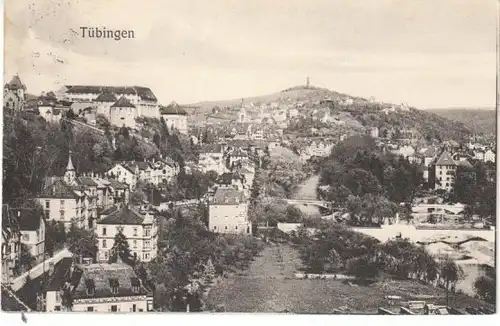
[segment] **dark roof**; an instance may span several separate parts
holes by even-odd
[[[436,165],[457,165],[457,164],[453,159],[451,155],[446,151],[444,151],[440,156],[436,162]]]
[[[116,206],[112,206],[110,207],[105,209],[98,213],[102,216],[103,215],[109,215],[109,214],[114,212],[119,208]]]
[[[50,185],[44,188],[40,194],[37,196],[40,198],[66,198],[70,199],[75,198],[77,197],[76,193],[73,191],[72,187],[66,184],[63,180],[59,179],[58,179]]]
[[[124,96],[123,96],[119,99],[110,107],[130,107],[135,108],[135,106]]]
[[[11,293],[13,293],[12,291],[8,292],[3,284],[2,283],[1,292],[1,307],[2,311],[28,311],[27,306],[20,303]]]
[[[235,173],[222,173],[217,180],[217,183],[226,185],[230,185],[232,184],[232,180],[241,180],[242,178],[241,176]]]
[[[100,94],[104,92],[112,93],[118,95],[129,95],[136,94],[140,96],[142,100],[153,101],[157,101],[156,97],[150,88],[141,86],[107,86],[85,85],[66,85],[65,87],[67,88],[66,92],[72,94]]]
[[[73,295],[74,299],[92,298],[115,297],[147,295],[152,295],[150,290],[140,283],[132,267],[122,263],[117,264],[103,264],[77,265],[74,271],[79,271],[74,279],[74,283],[75,287],[73,291]],[[92,286],[94,291],[89,295],[87,289],[89,285]],[[112,287],[118,287],[118,293],[112,293]],[[138,292],[134,292],[133,288],[139,284]]]
[[[200,153],[221,153],[222,151],[222,146],[219,144],[206,144],[208,145],[204,145],[200,150]]]
[[[109,182],[111,187],[117,189],[127,189],[129,188],[128,185],[122,183],[116,180],[111,178],[112,179],[108,179]]]
[[[21,89],[26,90],[26,86],[22,83],[18,75],[14,75],[9,83],[5,85],[9,88],[7,89],[14,90]]]
[[[160,106],[160,114],[169,115],[187,115],[187,112],[175,102],[173,102],[167,106]]]
[[[119,209],[100,220],[96,223],[100,224],[133,225],[139,225],[144,222],[145,216],[131,208],[127,207],[122,207],[124,208]]]
[[[8,208],[8,205],[4,204],[2,207],[2,231],[6,232],[6,235],[9,235],[10,233],[19,229],[19,224],[17,218],[15,218],[15,216],[12,212],[12,210]]]
[[[214,195],[213,202],[213,204],[218,205],[236,205],[241,203],[245,203],[245,197],[243,192],[235,189],[227,188],[218,188]]]
[[[117,100],[116,96],[112,93],[105,91],[104,91],[94,100],[97,102],[116,102]]]
[[[18,214],[19,227],[21,231],[34,231],[38,229],[39,229],[42,218],[42,217],[36,210],[32,209],[20,209],[14,211],[13,210],[14,214]]]
[[[98,184],[90,177],[79,177],[78,180],[78,182],[86,186],[97,186]]]

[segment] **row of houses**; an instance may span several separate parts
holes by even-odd
[[[130,186],[131,189],[134,189],[139,181],[142,181],[157,186],[162,183],[169,182],[180,172],[180,168],[178,164],[168,157],[164,156],[160,156],[159,158],[155,159],[140,161],[128,161],[118,162],[110,169],[105,173],[109,177],[115,179]]]

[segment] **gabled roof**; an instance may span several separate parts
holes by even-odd
[[[101,224],[124,225],[142,225],[145,221],[146,215],[144,215],[131,208],[127,207],[123,207],[110,214],[96,223]]]
[[[109,186],[115,189],[127,189],[129,188],[128,185],[125,184],[118,181],[114,179],[109,179]]]
[[[218,205],[236,205],[245,203],[246,198],[245,197],[244,193],[235,189],[227,188],[218,188],[214,195],[213,200],[213,204]]]
[[[26,90],[26,86],[22,83],[18,75],[14,75],[11,80],[7,85],[6,83],[7,88],[11,90],[16,90],[21,89]]]
[[[58,179],[48,186],[44,188],[38,196],[40,198],[66,198],[71,199],[79,197],[72,187],[68,185],[61,179]]]
[[[441,165],[457,165],[457,164],[453,159],[451,155],[446,151],[444,151],[440,156],[436,162],[436,165],[440,166]]]
[[[160,114],[165,115],[187,115],[187,112],[175,102],[171,102],[168,106],[160,106]]]
[[[98,102],[110,102],[115,103],[117,100],[116,96],[114,94],[107,91],[104,91],[93,101]]]
[[[85,186],[98,186],[98,184],[90,177],[80,177],[76,180],[81,184]]]
[[[124,96],[123,96],[119,99],[110,107],[128,107],[135,108],[135,106]]]
[[[125,94],[130,95],[138,95],[141,99],[149,101],[157,101],[156,97],[150,88],[141,86],[109,86],[87,85],[66,85],[66,93],[73,94],[100,94],[103,92],[114,93],[112,94],[123,95]]]
[[[226,185],[230,185],[232,184],[232,180],[242,180],[242,177],[239,175],[235,173],[227,172],[229,173],[225,173],[221,174],[217,180],[217,183]]]
[[[18,214],[19,228],[22,231],[35,231],[39,229],[42,218],[42,216],[36,210],[32,209],[19,209],[14,212],[14,214]]]

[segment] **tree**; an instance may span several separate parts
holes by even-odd
[[[121,230],[115,235],[114,242],[108,262],[109,263],[116,263],[119,257],[124,263],[131,263],[132,257],[127,238]]]
[[[20,263],[21,270],[27,270],[31,269],[32,265],[32,264],[35,260],[35,258],[31,253],[30,249],[26,244],[22,243],[21,242],[20,248],[19,265]]]
[[[347,272],[352,275],[359,279],[364,281],[372,279],[378,276],[379,271],[375,263],[371,261],[368,257],[361,257],[357,258],[354,258],[348,261],[347,266]]]
[[[496,304],[496,277],[494,268],[490,268],[485,275],[479,276],[474,283],[474,287],[476,291],[477,296],[487,302],[492,304]]]
[[[97,251],[97,246],[98,242],[94,231],[83,228],[78,227],[76,223],[72,222],[66,237],[69,251],[72,252],[75,258],[88,257],[92,257],[95,262]]]
[[[451,258],[447,257],[440,262],[439,269],[440,279],[441,279],[446,290],[446,299],[448,305],[449,299],[449,291],[454,292],[456,284],[460,279],[462,279],[464,274],[462,268],[455,263]]]

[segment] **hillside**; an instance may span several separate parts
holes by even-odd
[[[313,101],[316,100],[327,99],[332,97],[341,98],[348,98],[348,95],[342,94],[322,88],[312,86],[308,87],[302,86],[297,86],[275,93],[265,95],[243,98],[243,103],[251,103],[258,104],[269,103],[275,101],[280,102],[297,101],[309,99]],[[189,105],[190,106],[198,108],[197,113],[207,112],[211,112],[212,108],[216,107],[223,108],[233,108],[240,107],[242,102],[242,98],[228,100],[210,101],[199,102]]]
[[[311,123],[304,121],[295,124],[294,132],[301,133],[312,128],[310,127],[342,131],[339,129],[352,128],[356,125],[360,127],[357,133],[374,127],[391,132],[401,132],[405,130],[414,130],[428,141],[436,140],[440,141],[453,139],[459,141],[472,133],[474,129],[458,121],[454,121],[428,111],[423,111],[401,105],[396,105],[388,103],[372,102],[366,99],[340,93],[323,88],[311,86],[297,86],[272,94],[238,99],[201,102],[189,105],[197,108],[190,111],[192,121],[196,122],[205,121],[209,119],[223,123],[228,123],[235,120],[242,105],[250,112],[257,116],[261,112],[270,112],[282,109],[297,109],[300,117],[317,121],[328,111],[336,120],[325,124]]]
[[[468,127],[475,132],[479,133],[488,134],[494,134],[496,130],[496,111],[493,109],[478,109],[456,108],[451,109],[435,109],[427,110],[440,116],[451,120],[465,124]]]

